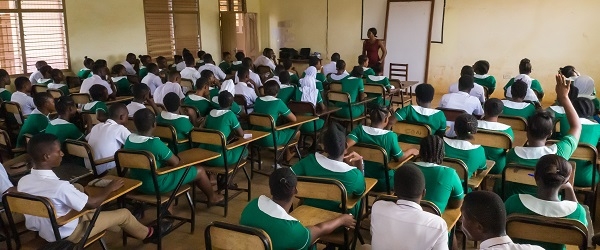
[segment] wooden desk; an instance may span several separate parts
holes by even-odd
[[[240,138],[236,141],[226,145],[226,149],[229,150],[242,146],[244,146],[252,142],[270,135],[270,132],[251,130],[244,130],[245,135],[246,134],[252,134],[252,138]]]
[[[495,164],[495,162],[490,160],[486,160],[486,167],[487,167],[484,171],[477,173],[473,176],[468,179],[468,186],[473,189],[477,189],[480,186],[484,179],[491,170]]]
[[[328,106],[327,105],[326,110],[322,110],[316,113],[316,116],[320,117],[323,116],[328,115],[332,113],[334,113],[342,109],[341,107],[333,106]]]
[[[351,209],[372,190],[373,187],[377,184],[378,180],[373,178],[369,178],[365,177],[365,182],[366,186],[365,193],[364,191],[363,195],[354,197],[348,197],[346,207],[347,209]]]
[[[342,214],[322,209],[304,205],[302,205],[295,208],[290,214],[290,215],[298,220],[302,225],[307,226],[313,226],[319,223],[337,218]]]
[[[79,87],[69,88],[69,93],[79,93],[81,88],[80,85]]]
[[[365,98],[361,101],[359,101],[351,103],[351,105],[360,104],[368,103],[373,101],[377,99],[377,97],[367,97]]]
[[[71,183],[77,182],[79,180],[85,177],[92,175],[94,173],[90,170],[83,166],[71,163],[62,163],[60,166],[52,169],[55,174],[62,180],[67,180]]]
[[[400,81],[400,85],[399,88],[405,90],[406,90],[411,87],[420,83],[417,81]]]
[[[297,118],[295,122],[292,122],[284,124],[275,128],[277,131],[285,129],[294,127],[298,127],[303,124],[309,122],[317,120],[319,118],[316,116],[311,116],[299,115],[295,117]]]
[[[513,147],[519,146],[523,146],[526,144],[527,140],[527,132],[525,131],[521,131],[513,130],[514,136],[513,143]]]
[[[442,215],[441,216],[445,221],[447,223],[448,231],[450,232],[454,227],[460,218],[461,217],[461,213],[460,208],[455,208],[457,209],[446,209]]]
[[[114,100],[106,101],[105,103],[106,105],[110,105],[116,103],[132,101],[134,97],[132,96],[119,96]]]
[[[217,158],[221,155],[215,152],[203,149],[198,148],[194,148],[180,152],[177,156],[178,156],[180,160],[178,166],[173,166],[162,168],[157,169],[156,171],[158,175],[162,175],[176,171],[182,169],[207,161]]]

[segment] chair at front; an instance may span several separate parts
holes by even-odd
[[[398,139],[407,138],[418,138],[419,140],[428,136],[432,134],[431,128],[426,124],[415,123],[406,121],[400,121],[402,122],[397,122],[393,125],[392,130],[395,133],[401,138]],[[421,144],[415,144],[403,142],[399,142],[400,148],[404,149],[413,147],[419,149]]]
[[[166,124],[157,124],[153,132],[153,136],[160,138],[163,142],[168,143],[169,148],[172,150],[175,155],[184,150],[189,149],[189,138],[178,138],[177,133],[175,129],[172,125]]]
[[[344,117],[336,115],[335,113],[331,115],[331,119],[347,124],[346,128],[349,128],[351,132],[354,128],[354,124],[362,121],[363,122],[367,119],[365,114],[366,110],[366,102],[356,102],[352,103],[350,94],[342,92],[331,90],[327,92],[327,98],[328,102],[334,102],[343,104],[343,108],[347,108],[349,111],[349,117]],[[363,112],[360,114],[355,113],[353,109],[357,106],[363,106]],[[333,90],[333,84],[332,86]]]
[[[114,157],[109,157],[101,159],[94,160],[94,155],[92,147],[87,143],[83,141],[79,141],[75,140],[67,139],[65,143],[66,152],[65,153],[76,157],[83,158],[86,165],[86,167],[90,167],[95,177],[100,177],[101,173],[98,171],[97,166],[103,164],[108,163],[114,161]]]
[[[272,246],[270,238],[263,230],[251,227],[226,223],[224,222],[214,221],[206,227],[204,235],[205,239],[205,247],[207,250],[220,249],[254,250],[264,249],[265,250],[271,250]]]
[[[73,99],[75,103],[79,105],[83,105],[88,103],[92,101],[92,100],[89,94],[87,93],[73,93],[69,95],[73,98]]]
[[[506,232],[509,237],[516,239],[535,241],[549,243],[579,246],[579,250],[583,250],[587,249],[588,237],[588,229],[580,222],[574,219],[556,218],[534,215],[512,214],[508,216],[506,226]]]
[[[500,115],[498,118],[498,122],[508,125],[514,130],[519,131],[526,131],[527,127],[527,122],[525,118],[516,116],[508,116]]]
[[[6,101],[2,103],[6,116],[7,116],[5,120],[7,129],[10,134],[15,136],[15,140],[26,118],[25,117],[19,104],[20,103],[14,102]]]

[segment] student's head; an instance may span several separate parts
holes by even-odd
[[[49,79],[51,78],[51,73],[52,67],[48,65],[44,65],[46,66],[42,66],[39,70],[39,71],[43,76],[44,78]]]
[[[28,93],[31,91],[32,85],[30,81],[27,77],[21,76],[22,77],[17,77],[14,82],[16,90],[24,93]]]
[[[29,141],[27,145],[27,151],[31,158],[34,163],[35,167],[43,166],[47,166],[51,168],[60,166],[62,159],[64,155],[61,149],[60,143],[55,135],[46,133],[40,133],[33,136]]]
[[[94,84],[94,85],[90,87],[89,92],[92,99],[92,100],[97,101],[106,101],[108,98],[108,92],[105,86],[98,84]]]
[[[296,185],[297,187],[297,178],[293,171],[289,168],[281,168],[274,170],[269,179],[269,183],[270,191],[273,200],[278,201],[282,201],[286,202],[290,201],[297,192]]]
[[[159,68],[157,64],[153,63],[150,63],[146,65],[147,69],[148,72],[153,74],[158,75],[159,73]]]
[[[50,71],[51,79],[56,83],[60,83],[64,81],[65,79],[64,75],[62,71],[58,69],[53,69]]]
[[[370,38],[376,38],[377,36],[377,29],[373,27],[372,27],[368,29],[367,33],[367,37]]]
[[[490,65],[488,61],[484,60],[479,60],[473,65],[473,69],[476,74],[480,75],[484,75],[488,73],[489,71]]]
[[[419,203],[422,198],[425,194],[425,180],[423,174],[419,168],[411,164],[408,164],[396,169],[394,176],[394,190],[398,199],[401,199],[413,201]]]
[[[337,53],[333,53],[330,58],[332,62],[336,62],[341,59],[341,58],[340,54],[336,52]]]
[[[208,53],[206,54],[202,57],[205,64],[206,63],[214,64],[214,62],[213,58],[211,54]]]
[[[420,143],[419,155],[422,161],[437,164],[441,164],[445,155],[444,146],[444,142],[441,136],[434,135],[429,135],[423,138]]]
[[[108,110],[109,118],[116,122],[117,123],[122,125],[128,122],[128,110],[125,104],[121,103],[116,103],[109,106]]]
[[[202,58],[206,55],[206,52],[202,50],[199,50],[197,53],[197,57],[200,59],[204,60],[205,63],[207,61]]]
[[[253,65],[253,62],[251,58],[249,57],[247,57],[242,60],[242,67],[247,67],[245,68],[251,69]]]
[[[108,67],[107,61],[103,59],[99,59],[95,61],[94,64],[94,65],[98,64],[97,65],[105,66],[103,67]]]
[[[134,64],[136,61],[136,55],[133,53],[128,53],[126,56],[126,61],[130,63],[130,64]]]
[[[579,96],[579,89],[576,87],[572,85],[569,90],[568,95],[569,100],[573,101],[574,100],[578,98]]]
[[[184,48],[183,47],[182,54],[184,57],[184,59],[186,55],[189,55],[193,57],[193,56],[190,50],[186,48]]]
[[[526,96],[528,91],[528,87],[527,85],[523,80],[519,79],[520,80],[516,80],[511,87],[511,94],[513,99],[524,99]]]
[[[195,61],[194,57],[190,54],[184,54],[183,59],[184,57],[184,61],[187,67],[193,67],[195,65]]]
[[[321,65],[320,60],[318,57],[314,56],[310,56],[309,59],[309,66],[313,66],[318,69],[319,69]]]
[[[183,61],[183,56],[181,55],[174,55],[174,62],[175,64],[179,63]]]
[[[237,71],[237,74],[239,82],[244,82],[248,81],[249,77],[249,68],[245,67],[242,67],[241,69]]]
[[[139,59],[142,64],[142,65],[147,66],[150,62],[151,64],[152,60],[151,56],[147,55],[138,55]]]
[[[519,64],[519,73],[522,74],[530,74],[532,71],[532,67],[531,62],[529,59],[525,58],[521,60]]]
[[[97,61],[96,61],[92,69],[93,74],[97,75],[104,79],[104,78],[107,74],[107,69],[105,65],[103,65]]]
[[[382,64],[378,62],[379,63],[375,63],[372,68],[375,73],[375,75],[379,76],[383,75],[383,66]]]
[[[272,58],[274,54],[274,53],[273,49],[269,48],[265,48],[263,51],[263,55],[269,58]]]
[[[500,99],[496,98],[489,98],[484,104],[484,113],[486,117],[496,117],[500,115],[502,113],[504,106],[503,102]]]
[[[41,68],[42,67],[47,65],[47,62],[42,60],[43,61],[37,61],[35,64],[36,69],[39,71]]]
[[[236,52],[235,57],[237,61],[241,61],[245,58],[245,54],[244,53],[240,51],[241,52]]]
[[[346,65],[345,61],[340,59],[336,63],[336,69],[338,72],[342,71],[342,72],[346,69]]]
[[[358,65],[363,67],[367,67],[368,66],[369,60],[367,56],[365,55],[359,55],[358,58]]]
[[[56,112],[60,115],[71,115],[76,113],[77,112],[77,108],[75,103],[71,96],[61,96],[61,97],[55,100],[55,106]]]
[[[560,186],[568,182],[572,169],[571,164],[566,160],[560,156],[553,154],[549,154],[540,158],[537,163],[535,168],[534,175],[538,188],[545,189],[554,189],[558,190]]]
[[[291,60],[289,59],[284,59],[283,64],[284,69],[286,70],[290,70],[293,66],[293,64]]]
[[[474,77],[470,75],[463,75],[459,78],[459,82],[458,86],[460,91],[466,92],[468,93],[474,86]]]
[[[156,123],[156,118],[154,113],[147,108],[144,108],[139,110],[135,112],[133,116],[134,124],[138,133],[142,134],[146,134],[150,132],[155,127]]]
[[[548,111],[544,110],[538,110],[532,115],[527,119],[527,134],[531,139],[540,140],[545,140],[552,134],[554,126],[554,117],[552,113]]]
[[[232,106],[234,99],[233,95],[228,91],[221,91],[218,96],[218,100],[220,108],[229,108]]]
[[[575,67],[570,65],[568,65],[559,69],[560,73],[567,78],[572,77],[577,75],[577,73]]]
[[[477,133],[478,122],[477,120],[473,115],[469,114],[462,114],[458,116],[457,117],[455,121],[454,128],[454,129],[457,135],[457,138],[460,139],[464,140],[468,140],[473,138],[473,134]]]
[[[467,75],[470,76],[474,76],[474,70],[472,66],[466,65],[461,68],[461,70],[460,75],[463,76]]]
[[[322,141],[325,151],[331,159],[338,159],[343,156],[346,150],[346,140],[345,131],[343,127],[339,124],[335,122],[331,122],[327,130],[323,136]]]
[[[174,113],[178,112],[180,105],[181,100],[177,94],[173,92],[170,92],[166,94],[163,99],[163,103],[165,107],[168,112]]]
[[[196,90],[207,90],[210,84],[209,79],[207,78],[201,77],[196,80],[195,86]]]
[[[462,218],[461,216],[462,230],[466,235],[468,239],[475,241],[483,241],[495,237],[505,236],[506,214],[505,206],[501,198],[495,193],[487,191],[474,191],[467,194],[464,198],[461,208]]]
[[[350,76],[359,78],[363,78],[362,77],[364,73],[364,70],[362,66],[354,66],[350,74]]]
[[[55,106],[54,99],[51,94],[50,94],[46,92],[41,92],[33,95],[33,100],[36,107],[41,111],[54,112],[55,110]]]
[[[5,87],[6,85],[10,85],[10,76],[6,70],[2,69],[0,69],[0,87]]]
[[[417,102],[418,105],[427,104],[431,103],[433,99],[435,92],[435,91],[434,87],[430,84],[426,83],[423,83],[416,86],[415,90],[415,94]]]
[[[167,68],[167,59],[163,56],[159,56],[156,58],[156,62],[159,68],[159,69],[163,69]]]
[[[223,60],[227,62],[230,62],[231,60],[231,53],[229,52],[223,52],[222,55]]]
[[[276,97],[280,89],[280,87],[278,83],[274,80],[268,80],[264,85],[264,91],[265,95]]]
[[[371,126],[381,128],[385,127],[388,123],[391,116],[390,112],[386,107],[377,105],[377,106],[372,108],[369,114],[370,116]]]
[[[284,67],[282,66],[284,65],[276,65],[275,69],[273,71],[274,76],[280,76],[278,75],[282,72],[285,72],[286,71]]]
[[[572,103],[575,110],[580,118],[588,118],[592,117],[595,113],[595,107],[593,103],[590,99],[583,97],[579,97],[570,101],[572,102]]]
[[[135,99],[138,100],[146,100],[148,97],[150,93],[150,88],[145,84],[135,84],[133,85],[133,89],[132,91]]]
[[[200,72],[201,77],[203,78],[207,78],[211,84],[217,84],[219,80],[215,77],[214,72],[213,72],[210,70],[204,70]]]
[[[169,70],[169,74],[168,76],[169,82],[175,83],[179,83],[181,79],[181,75],[179,71],[175,70],[171,70],[170,72]]]
[[[291,80],[291,76],[290,75],[287,71],[283,71],[278,74],[279,78],[279,80],[281,83],[282,84],[290,84]]]

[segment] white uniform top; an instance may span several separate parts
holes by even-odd
[[[400,245],[402,249],[448,249],[448,234],[446,222],[439,216],[423,211],[420,205],[414,202],[405,200],[399,200],[395,203],[387,201],[376,201],[372,208],[371,221],[372,249],[399,249]]]
[[[181,70],[180,74],[182,79],[188,79],[192,81],[192,84],[196,85],[195,84],[196,82],[201,76],[200,72],[198,71],[193,67],[187,67],[182,70]]]
[[[249,70],[249,78],[256,83],[258,87],[263,86],[260,76],[252,71],[253,70]],[[237,73],[234,78],[234,82],[236,83],[239,82],[239,77],[238,79]]]
[[[88,93],[89,95],[89,90],[93,85],[98,84],[102,85],[106,87],[109,95],[110,95],[114,92],[113,91],[109,83],[101,78],[99,75],[94,74],[90,77],[84,80],[81,85],[80,89],[80,93]]]
[[[13,187],[13,185],[11,181],[9,180],[8,175],[4,166],[0,163],[0,193],[2,193],[6,192],[6,190],[12,187]]]
[[[249,83],[246,83],[240,82],[236,84],[235,85],[235,94],[239,94],[244,96],[248,105],[253,105],[256,100],[258,97],[254,89],[250,87],[249,88]]]
[[[186,65],[184,61],[181,62],[176,64],[176,70],[180,72],[185,68],[186,68]]]
[[[141,81],[141,83],[145,84],[150,88],[150,92],[153,96],[154,91],[163,84],[161,78],[158,76],[152,73],[148,72],[148,73]]]
[[[482,241],[480,244],[480,250],[543,250],[543,248],[539,246],[524,244],[517,244],[513,243],[509,236],[502,236],[498,237],[492,238]]]
[[[55,83],[54,82],[50,83],[47,85],[48,89],[58,89],[63,87],[67,85],[65,84],[59,83]]]
[[[135,70],[133,65],[126,61],[125,61],[121,63],[125,68],[127,75],[135,75],[137,74]]]
[[[259,55],[254,62],[254,66],[256,67],[261,66],[267,66],[273,70],[274,70],[276,66],[274,62],[269,58],[263,55]]]
[[[29,79],[32,84],[36,84],[38,81],[38,80],[43,78],[43,77],[42,73],[37,70],[31,74],[29,78]]]
[[[450,93],[443,95],[443,96],[440,102],[440,107],[445,108],[457,109],[466,111],[468,114],[479,115],[483,115],[484,112],[480,101],[476,97],[472,96],[468,93],[460,91],[455,93]]]
[[[11,99],[12,102],[15,102],[19,104],[21,108],[23,115],[29,115],[36,107],[35,105],[32,97],[22,92],[18,91],[17,91],[12,94]]]
[[[485,92],[484,88],[480,85],[476,83],[475,82],[474,87],[470,92],[469,94],[479,99],[480,102],[483,103],[485,102]],[[458,82],[454,84],[452,84],[449,88],[449,93],[454,93],[459,92]]]
[[[213,64],[207,63],[200,67],[199,67],[197,71],[200,73],[205,70],[209,70],[213,72],[216,78],[220,80],[224,80],[226,78],[226,74],[217,66]],[[194,82],[195,84],[195,81]]]
[[[331,73],[332,74],[336,73],[337,72],[336,65],[338,63],[333,61],[323,66],[322,71],[322,73],[326,76]]]
[[[134,113],[141,109],[147,108],[146,107],[144,104],[133,101],[126,106],[128,111],[128,117],[133,117]]]
[[[48,198],[53,205],[57,217],[63,216],[72,210],[80,211],[83,210],[88,200],[88,196],[84,193],[78,190],[71,184],[67,181],[60,180],[52,170],[44,170],[32,169],[30,174],[23,177],[18,184],[17,191]],[[39,236],[49,242],[56,241],[49,219],[35,216],[25,215],[25,219],[26,227],[30,230],[39,232]],[[80,219],[76,219],[59,228],[60,237],[64,238],[70,236],[78,225]]]
[[[95,125],[86,137],[87,142],[92,148],[94,152],[94,160],[96,160],[113,156],[117,150],[121,149],[131,132],[124,126],[117,123],[113,119],[108,119],[106,122]],[[116,166],[115,161],[96,166],[99,175],[100,174]]]
[[[176,93],[179,97],[181,99],[185,98],[185,96],[182,90],[181,85],[177,83],[167,82],[166,83],[156,89],[154,94],[153,97],[154,101],[159,104],[163,104],[163,100],[165,95],[171,92],[172,92]]]

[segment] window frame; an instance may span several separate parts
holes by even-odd
[[[246,0],[236,0],[239,1],[241,4],[241,10],[239,10],[235,11],[234,8],[233,0],[219,0],[219,12],[233,12],[246,13],[247,11],[247,4]],[[227,3],[226,5],[222,5],[221,2],[222,1],[226,1]],[[222,8],[224,6],[228,9],[226,10],[221,10],[221,6]]]

